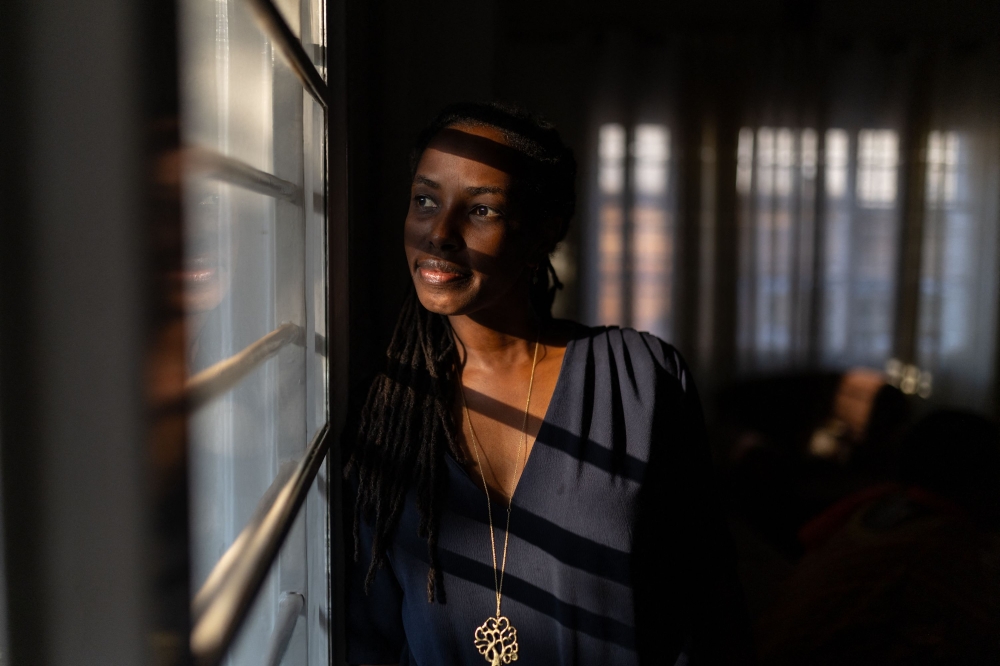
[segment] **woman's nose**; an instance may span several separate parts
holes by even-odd
[[[463,240],[460,231],[460,226],[456,214],[452,211],[445,211],[444,214],[438,216],[433,225],[428,236],[428,240],[435,249],[442,251],[453,251],[461,249],[463,245]]]

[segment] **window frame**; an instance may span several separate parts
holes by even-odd
[[[253,518],[219,562],[193,600],[189,618],[191,659],[199,665],[221,664],[238,637],[239,630],[255,604],[296,520],[306,512],[307,497],[318,476],[325,470],[327,509],[324,521],[326,560],[326,608],[329,612],[329,662],[337,662],[337,651],[343,648],[336,636],[339,616],[334,595],[340,565],[335,546],[339,532],[339,502],[328,500],[339,497],[340,454],[332,447],[344,418],[342,386],[347,364],[347,285],[346,160],[330,159],[334,155],[344,156],[346,145],[346,119],[342,104],[344,83],[342,58],[330,67],[331,48],[318,48],[314,56],[322,62],[317,66],[272,0],[240,0],[255,18],[259,28],[298,79],[308,99],[316,101],[324,116],[321,124],[326,150],[323,156],[323,203],[326,223],[325,238],[326,423],[314,434],[297,466],[281,469]],[[157,405],[158,413],[184,419],[199,405],[230,390],[240,379],[297,338],[285,330],[290,324],[278,327],[239,353],[189,378],[183,390]],[[279,178],[212,151],[186,149],[182,151],[182,169],[196,169],[218,181],[278,199],[287,199],[288,184]],[[274,634],[290,637],[297,615],[294,595],[283,596]],[[331,86],[317,67],[323,67],[337,87],[339,105],[331,105]],[[318,28],[326,36],[330,7],[322,3],[324,24]],[[180,215],[175,222],[180,230],[183,226]]]

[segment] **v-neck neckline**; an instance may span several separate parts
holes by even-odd
[[[557,379],[537,433],[529,451],[516,486],[512,495],[508,502],[500,505],[503,508],[514,507],[514,498],[519,496],[518,490],[522,488],[532,460],[535,456],[536,445],[539,441],[544,431],[554,405],[564,383],[564,377],[568,358],[572,346],[577,342],[577,338],[571,337],[568,341],[561,361]],[[479,487],[463,464],[454,458],[450,452],[445,452],[449,459],[460,470],[463,477],[481,494],[493,501],[489,495],[487,489]]]

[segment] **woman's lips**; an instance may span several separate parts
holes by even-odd
[[[178,273],[181,280],[191,286],[195,286],[216,280],[219,269],[219,257],[213,253],[204,253],[200,254],[188,254],[185,258],[183,265]]]
[[[201,283],[207,282],[214,279],[216,274],[216,270],[211,268],[209,269],[195,269],[182,272],[183,278],[186,282]]]
[[[466,279],[471,276],[471,272],[453,263],[440,260],[422,260],[417,263],[417,271],[423,281],[429,284],[436,285],[441,285]]]

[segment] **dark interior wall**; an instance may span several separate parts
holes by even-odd
[[[408,278],[402,247],[402,225],[408,203],[410,146],[423,126],[445,105],[453,101],[492,99],[494,95],[495,7],[493,3],[386,0],[379,2],[348,2],[348,72],[349,176],[351,243],[351,385],[357,385],[378,367],[404,296]]]

